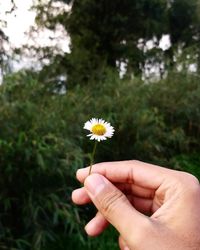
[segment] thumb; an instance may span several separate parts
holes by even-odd
[[[149,218],[138,212],[131,204],[128,200],[126,196],[102,175],[98,174],[92,174],[87,177],[84,183],[87,192],[93,202],[102,215],[115,227],[126,241],[130,243],[136,243],[139,239],[138,237],[144,236],[143,232],[147,232],[147,227],[151,227],[151,224]]]

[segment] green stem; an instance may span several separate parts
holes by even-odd
[[[90,163],[89,176],[91,174],[92,166],[94,162],[94,158],[97,146],[97,142],[96,140],[93,148],[93,151],[91,156]]]

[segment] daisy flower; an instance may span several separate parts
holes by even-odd
[[[89,132],[91,133],[86,136],[90,137],[90,140],[96,140],[100,142],[100,141],[105,140],[112,137],[114,133],[114,128],[107,122],[102,119],[100,119],[92,118],[91,120],[87,121],[84,125],[84,129],[91,131]]]
[[[94,159],[95,151],[96,153],[97,142],[99,142],[107,139],[112,137],[114,133],[114,128],[107,122],[102,119],[100,119],[92,118],[91,120],[87,121],[84,125],[84,129],[88,130],[91,132],[86,136],[90,137],[90,140],[95,140],[95,144],[94,145],[92,154],[90,156],[90,161],[89,176],[91,173],[92,167]]]

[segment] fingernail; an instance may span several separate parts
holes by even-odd
[[[78,176],[81,175],[82,172],[84,172],[84,168],[80,168],[82,169],[78,169],[76,172],[76,177],[78,180]]]
[[[130,250],[130,249],[127,245],[126,247],[125,245],[124,250]]]
[[[90,194],[94,196],[98,194],[105,186],[105,182],[104,177],[97,174],[93,174],[89,176],[88,176],[85,181],[84,186],[85,184],[85,187]]]
[[[84,228],[87,234],[92,236],[92,232],[94,231],[94,225],[93,224],[89,222],[85,227],[86,228]]]

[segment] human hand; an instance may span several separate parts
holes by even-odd
[[[86,225],[85,230],[90,236],[95,236],[101,233],[110,222],[120,233],[119,242],[120,249],[148,250],[200,250],[200,188],[198,180],[193,176],[184,172],[180,172],[137,161],[122,161],[120,162],[113,162],[94,164],[92,174],[88,176],[89,167],[77,171],[77,179],[82,183],[84,183],[84,187],[76,190],[72,193],[72,200],[77,204],[85,204],[92,201],[98,209],[97,215]]]

